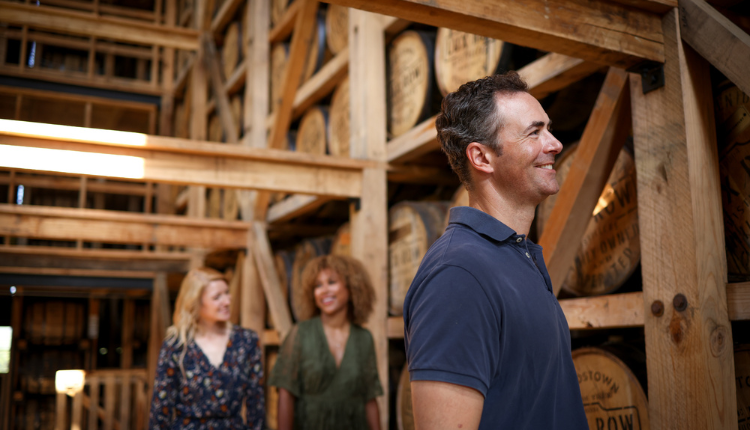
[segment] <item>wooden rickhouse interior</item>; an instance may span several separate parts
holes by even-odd
[[[750,143],[750,2],[732,0],[21,0],[0,0],[0,429],[146,429],[155,364],[181,281],[190,268],[206,265],[226,274],[232,295],[232,321],[260,333],[267,371],[273,366],[280,342],[295,322],[300,273],[310,258],[327,253],[350,255],[364,262],[377,290],[376,308],[366,325],[375,339],[379,375],[386,394],[378,399],[383,429],[413,429],[401,314],[404,295],[425,251],[444,231],[448,207],[468,204],[468,198],[440,150],[434,123],[442,98],[466,81],[504,70],[517,70],[548,113],[564,150],[556,162],[561,191],[539,206],[530,237],[543,246],[546,264],[571,330],[573,353],[591,429],[750,429]],[[85,370],[85,387],[71,396],[55,389],[57,370]],[[266,388],[267,426],[276,429],[276,391]]]

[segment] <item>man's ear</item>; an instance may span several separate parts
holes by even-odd
[[[495,172],[491,162],[495,154],[489,147],[477,142],[471,142],[466,149],[466,154],[468,161],[472,168],[484,173],[490,173]]]

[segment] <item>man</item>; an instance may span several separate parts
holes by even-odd
[[[569,327],[552,289],[540,247],[527,239],[537,204],[560,190],[552,166],[563,145],[550,133],[550,120],[538,101],[527,92],[527,86],[515,71],[467,83],[446,97],[436,124],[442,148],[469,194],[470,207],[452,208],[447,232],[427,251],[404,302],[405,340],[411,380],[414,417],[417,429],[492,429],[515,430],[588,429],[571,352]]]

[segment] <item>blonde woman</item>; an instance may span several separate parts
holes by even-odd
[[[278,418],[279,430],[305,429],[320,430],[376,430],[380,428],[378,406],[375,398],[383,393],[378,374],[373,340],[369,331],[361,327],[373,309],[374,290],[365,269],[359,261],[348,257],[328,255],[316,258],[305,267],[302,277],[301,321],[289,333],[283,343],[269,383],[279,388]]]
[[[254,331],[230,324],[230,298],[228,286],[222,274],[210,268],[198,268],[190,271],[182,282],[176,302],[172,326],[168,328],[167,335],[160,352],[150,414],[149,429],[194,429],[198,430],[249,429],[257,430],[264,429],[264,395],[262,385],[261,353],[257,335]],[[246,410],[245,419],[240,415],[244,403]]]

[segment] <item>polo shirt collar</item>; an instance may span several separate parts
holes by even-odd
[[[516,234],[516,232],[497,219],[486,213],[474,208],[466,206],[458,206],[450,209],[449,224],[462,224],[481,234],[499,242],[505,241]]]

